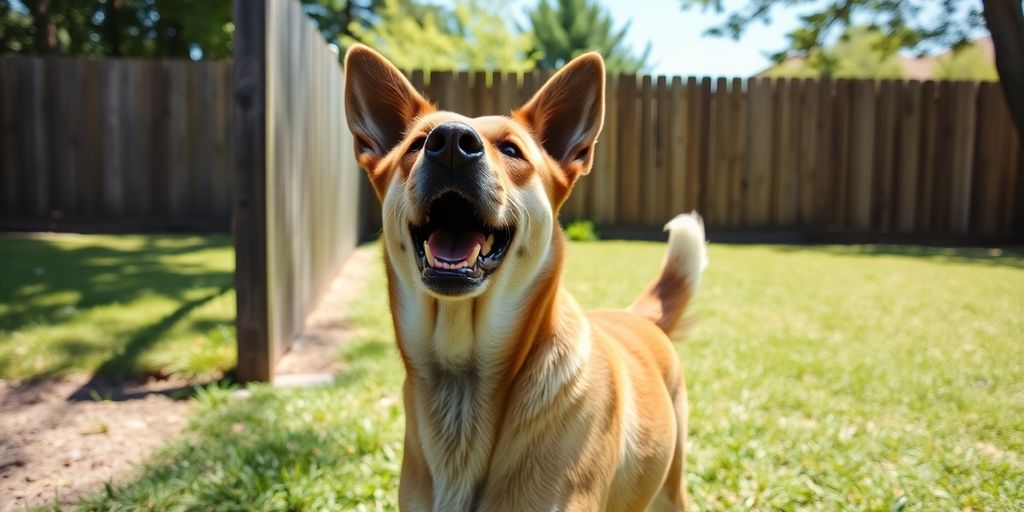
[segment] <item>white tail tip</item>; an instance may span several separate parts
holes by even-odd
[[[690,281],[695,288],[699,281],[699,277],[708,264],[704,225],[700,215],[695,211],[687,214],[681,214],[672,219],[665,225],[664,230],[669,233],[668,252],[666,256],[666,264],[680,270]]]

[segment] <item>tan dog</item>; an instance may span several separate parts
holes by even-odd
[[[383,245],[392,313],[399,347],[407,373],[404,389],[406,436],[399,499],[405,511],[597,511],[682,510],[685,505],[684,471],[687,405],[682,369],[667,334],[676,327],[697,287],[706,258],[703,228],[697,215],[678,217],[667,225],[671,239],[661,273],[629,310],[585,313],[560,284],[566,245],[556,216],[576,180],[591,169],[594,146],[603,122],[605,69],[601,57],[592,52],[570,62],[512,117],[496,116],[473,118],[437,110],[416,92],[399,71],[375,51],[356,45],[346,54],[346,109],[358,159],[383,203]]]

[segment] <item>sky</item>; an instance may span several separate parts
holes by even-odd
[[[649,42],[652,46],[650,59],[653,74],[675,75],[750,76],[771,66],[769,54],[787,47],[786,34],[798,26],[801,11],[796,9],[773,9],[771,26],[758,22],[749,26],[740,40],[735,41],[728,37],[703,36],[706,29],[717,24],[725,17],[711,11],[703,12],[698,8],[682,11],[679,0],[601,0],[611,13],[616,27],[620,27],[628,21],[633,20],[627,35],[630,46],[639,51]],[[525,20],[523,12],[538,0],[512,0],[507,2],[509,13],[515,15],[518,22]],[[724,0],[726,11],[747,5],[749,0]],[[452,5],[455,0],[438,0],[438,3]],[[980,0],[964,0],[964,4],[973,4]]]
[[[704,13],[698,8],[682,11],[679,0],[601,0],[610,12],[617,28],[632,20],[627,36],[628,44],[638,52],[651,42],[650,62],[654,74],[679,75],[750,76],[770,66],[769,54],[786,46],[785,34],[798,25],[797,13],[792,11],[780,13],[773,18],[771,27],[757,23],[750,26],[740,41],[735,41],[730,38],[703,36],[704,31],[725,17],[711,12]],[[514,0],[508,2],[508,12],[517,15],[517,21],[522,22],[526,8],[535,4],[537,0]],[[747,0],[726,0],[726,7],[744,5]],[[454,0],[440,0],[442,4],[454,4]]]
[[[711,11],[703,12],[699,8],[683,11],[678,0],[604,0],[616,23],[622,24],[631,19],[632,23],[627,36],[633,48],[642,49],[648,41],[652,44],[651,59],[655,74],[677,75],[750,76],[770,66],[769,54],[786,46],[785,34],[798,26],[798,17],[794,11],[780,12],[773,17],[771,27],[758,23],[750,26],[741,40],[735,41],[728,37],[712,37],[703,35],[707,28],[717,24],[724,17]]]

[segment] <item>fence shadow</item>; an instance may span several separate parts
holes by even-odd
[[[126,377],[137,367],[138,358],[164,333],[191,312],[232,289],[233,273],[229,270],[218,270],[199,258],[174,258],[193,252],[231,247],[228,237],[173,237],[149,236],[141,243],[129,243],[122,238],[109,243],[68,244],[67,240],[42,237],[0,237],[3,250],[10,257],[0,269],[0,329],[5,336],[0,339],[0,375],[10,375],[18,364],[25,365],[15,344],[15,332],[65,324],[77,316],[151,297],[174,299],[181,306],[148,325],[139,325],[138,319],[127,318],[97,326],[109,344],[84,341],[82,333],[51,331],[45,337],[36,335],[33,344],[49,344],[48,360],[40,367],[21,377],[31,381],[65,373],[82,367],[82,360],[107,357],[96,367],[95,376]]]
[[[1024,247],[998,248],[963,248],[876,244],[864,244],[862,245],[784,245],[772,246],[775,250],[783,252],[810,252],[849,256],[880,257],[905,257],[939,262],[962,263],[1019,268],[1024,270]]]
[[[401,443],[400,381],[393,378],[399,369],[394,341],[386,333],[356,339],[342,352],[346,365],[329,385],[300,388],[273,388],[263,385],[250,386],[243,394],[231,390],[202,388],[187,432],[181,439],[171,442],[132,479],[109,487],[82,502],[81,510],[106,510],[119,505],[143,503],[155,509],[205,509],[215,504],[224,509],[354,509],[357,504],[373,502],[381,491],[394,494],[397,474],[365,473],[367,466],[389,466],[378,458],[399,456]]]

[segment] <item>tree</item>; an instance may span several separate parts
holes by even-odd
[[[387,4],[387,0],[301,0],[304,12],[313,20],[327,41],[339,44],[354,38],[353,26],[368,29],[380,20],[380,14]],[[434,5],[421,3],[414,0],[398,0],[397,4],[409,14],[415,18],[421,18],[429,14],[435,16],[440,12],[440,8]]]
[[[429,71],[450,70],[495,70],[516,71],[532,69],[533,63],[528,54],[532,41],[528,34],[515,33],[506,21],[501,2],[497,0],[458,0],[452,12],[430,10],[418,14],[405,8],[399,0],[385,0],[379,15],[379,22],[369,27],[351,24],[352,39],[342,38],[344,47],[356,41],[372,46],[386,56],[398,67],[406,70],[421,69]]]
[[[302,0],[304,12],[312,18],[327,41],[339,42],[344,38],[353,36],[349,27],[353,24],[368,26],[373,15],[383,2],[376,0],[370,0],[363,2],[358,2],[354,0]]]
[[[225,58],[231,56],[232,16],[232,0],[26,0],[19,2],[0,0],[0,51],[36,54],[55,53],[84,56],[177,57],[188,57],[197,52],[204,57]]]
[[[766,76],[793,77],[811,77],[825,75],[841,78],[900,78],[905,75],[898,55],[893,52],[887,52],[880,48],[885,36],[876,29],[863,26],[851,26],[835,44],[819,50],[813,50],[806,57],[786,60],[767,72]]]
[[[535,41],[534,52],[538,67],[545,69],[556,69],[575,57],[588,51],[596,50],[604,56],[607,68],[610,72],[636,73],[646,67],[650,51],[650,44],[638,55],[625,45],[625,40],[630,24],[626,23],[621,29],[615,31],[611,17],[596,0],[554,0],[554,5],[548,0],[540,0],[537,7],[527,12]]]
[[[748,0],[746,4],[728,13],[723,23],[708,30],[710,35],[727,35],[738,38],[753,21],[770,21],[773,8],[808,7],[810,13],[801,17],[802,25],[789,34],[789,47],[774,55],[779,62],[789,55],[804,54],[821,49],[832,33],[858,20],[868,20],[885,35],[880,46],[893,53],[900,48],[919,49],[929,44],[958,49],[967,45],[972,31],[984,25],[992,35],[998,74],[1023,148],[1024,144],[1024,2],[1020,0],[980,0],[981,5],[965,6],[964,2],[955,0],[789,0]],[[697,6],[723,12],[723,0],[680,0],[684,9]],[[922,16],[928,6],[939,10],[936,16]],[[1020,182],[1024,182],[1024,158],[1022,161]]]
[[[461,40],[461,58],[466,68],[476,70],[519,72],[533,69],[536,63],[529,55],[535,41],[530,33],[515,32],[506,20],[510,18],[503,12],[503,0],[458,0],[454,8],[453,31]]]
[[[9,0],[0,0],[0,53],[12,52],[17,53],[23,52],[34,45],[32,37],[33,28],[32,27],[33,21],[30,15],[14,8]]]
[[[984,48],[976,44],[955,50],[947,54],[937,57],[933,66],[934,76],[939,79],[954,80],[976,80],[993,81],[998,80],[998,74],[994,65],[988,57]]]

